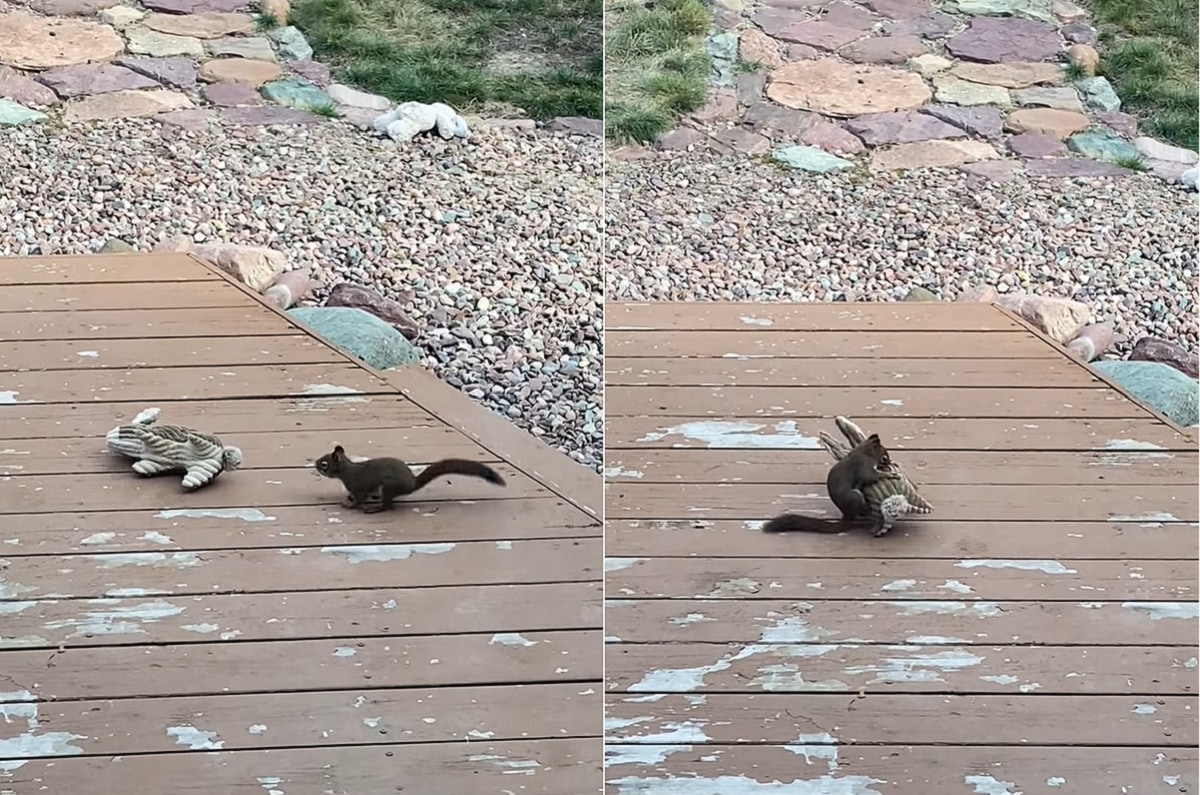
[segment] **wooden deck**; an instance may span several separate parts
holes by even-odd
[[[577,795],[601,791],[601,479],[418,368],[376,374],[320,341],[195,260],[181,254],[0,259],[0,703],[0,792],[61,794],[448,795],[452,793]],[[245,466],[195,494],[182,493],[178,477],[141,480],[104,448],[104,432],[155,404],[166,421],[213,431],[244,450]],[[340,484],[315,476],[310,462],[338,442],[353,455],[393,454],[417,464],[452,455],[492,462],[509,482],[505,490],[468,477],[440,481],[391,512],[369,515],[342,509]]]
[[[671,304],[609,305],[606,315],[606,793],[656,795],[1083,795],[1197,792],[1197,612],[1198,500],[1196,432],[1177,429],[1122,395],[998,308],[979,304]],[[823,486],[830,459],[813,438],[842,413],[879,434],[937,510],[930,517],[903,522],[887,536],[763,535],[761,522],[788,508],[836,516]]]

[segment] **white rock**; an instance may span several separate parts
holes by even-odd
[[[1180,180],[1182,184],[1192,190],[1200,191],[1200,168],[1194,167],[1182,173]]]
[[[1144,136],[1133,139],[1133,144],[1138,153],[1149,159],[1180,163],[1191,165],[1200,162],[1200,154],[1187,148],[1178,147]]]
[[[363,92],[341,84],[331,84],[325,90],[326,94],[337,104],[350,107],[367,109],[379,111],[386,111],[390,109],[392,104],[387,98],[381,96]]]
[[[98,14],[100,20],[118,30],[122,30],[132,24],[137,22],[146,16],[146,12],[132,7],[119,5],[110,8],[101,10]]]

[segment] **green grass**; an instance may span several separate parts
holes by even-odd
[[[396,101],[445,102],[461,112],[527,116],[541,120],[562,116],[601,117],[603,89],[602,0],[297,0],[288,21],[304,33],[319,59],[331,66],[339,80]]]
[[[1137,116],[1145,133],[1194,150],[1198,148],[1198,119],[1200,115],[1200,98],[1197,75],[1200,64],[1198,45],[1198,0],[1088,0],[1100,27],[1101,72],[1113,85],[1122,100],[1124,110]]]
[[[326,103],[310,108],[310,111],[316,115],[331,119],[341,118],[342,114],[332,103]]]
[[[1125,156],[1114,159],[1114,164],[1134,171],[1147,171],[1147,167],[1143,159],[1139,156]]]
[[[710,59],[704,50],[704,38],[712,24],[711,13],[702,0],[654,0],[649,4],[632,0],[610,0],[606,8],[605,31],[605,122],[606,136],[614,142],[649,142],[673,127],[680,116],[701,108],[707,100]]]

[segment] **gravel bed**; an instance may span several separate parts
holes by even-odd
[[[1002,292],[1024,292],[1073,298],[1092,307],[1097,320],[1111,320],[1124,339],[1114,349],[1121,354],[1145,333],[1169,339],[1194,352],[1197,347],[1196,288],[1197,196],[1147,174],[1111,180],[1031,180],[1022,176],[1008,184],[992,184],[950,169],[914,172],[906,176],[853,173],[833,175],[796,174],[761,161],[680,152],[609,164],[606,177],[605,262],[608,300],[898,300],[913,286],[923,286],[943,298],[952,298],[967,287],[988,282]]]
[[[482,132],[468,146],[428,138],[400,147],[336,122],[302,127],[212,129],[198,134],[167,129],[148,119],[82,125],[25,127],[0,131],[0,256],[95,252],[109,238],[119,238],[145,251],[164,238],[185,233],[198,242],[230,242],[267,246],[286,253],[291,267],[311,266],[320,300],[337,281],[352,280],[402,302],[423,327],[424,363],[443,379],[597,471],[602,462],[602,143],[595,139],[526,136],[516,132]]]

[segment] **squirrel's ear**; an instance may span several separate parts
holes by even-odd
[[[345,451],[341,445],[337,445],[334,449],[334,455],[343,455]]]
[[[867,441],[870,445],[875,446],[881,446],[881,441],[879,436],[876,432],[867,437]]]

